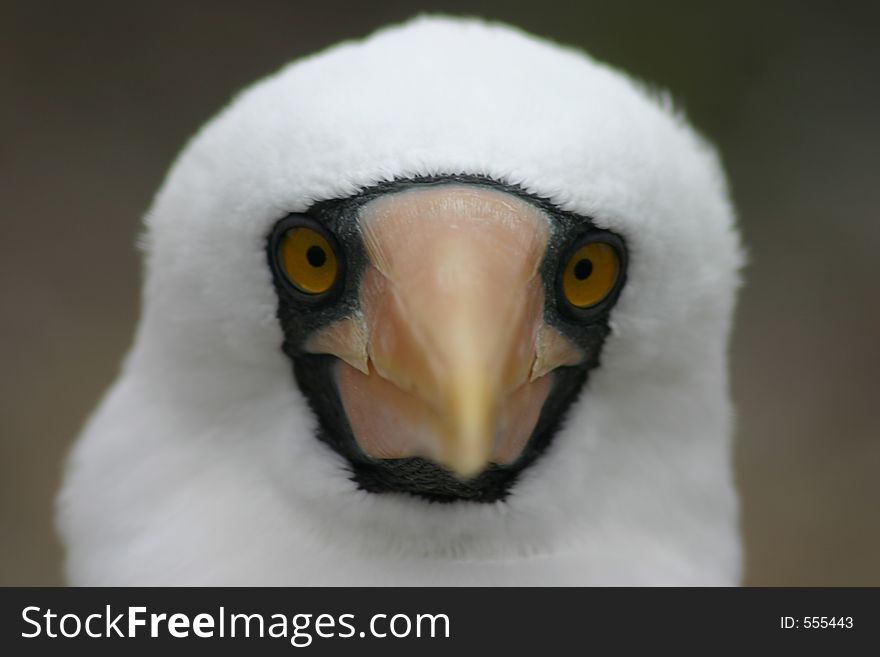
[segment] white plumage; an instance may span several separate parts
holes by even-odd
[[[727,386],[727,344],[741,255],[723,174],[714,153],[671,108],[625,76],[579,53],[505,27],[469,20],[422,18],[299,61],[247,90],[196,136],[176,162],[147,217],[147,264],[141,324],[122,373],[88,424],[72,453],[59,503],[59,526],[67,547],[67,573],[74,584],[155,584],[402,585],[735,584],[740,577],[740,548],[731,461],[731,410]],[[481,175],[521,187],[626,238],[631,255],[627,283],[615,308],[601,361],[547,453],[524,472],[505,502],[436,504],[406,494],[369,494],[352,484],[344,459],[314,438],[315,424],[280,349],[282,336],[265,248],[266,236],[277,218],[394,178],[461,173]]]

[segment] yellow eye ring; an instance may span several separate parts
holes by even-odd
[[[333,288],[339,276],[340,265],[336,251],[328,238],[314,228],[304,225],[296,225],[286,230],[281,239],[278,248],[279,263],[288,281],[300,292],[313,296],[325,294]]]
[[[604,241],[592,241],[582,245],[573,252],[566,263],[561,276],[562,293],[566,301],[576,309],[587,309],[599,304],[614,290],[620,274],[621,264],[617,249],[611,244]]]

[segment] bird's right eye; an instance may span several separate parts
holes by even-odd
[[[321,297],[335,288],[341,273],[341,259],[332,235],[318,223],[304,217],[292,217],[282,221],[276,229],[276,259],[278,268],[285,278],[298,292],[309,297]]]

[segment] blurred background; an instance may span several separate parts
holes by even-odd
[[[750,255],[732,348],[733,390],[738,409],[736,459],[747,559],[747,585],[880,585],[880,383],[880,197],[880,13],[863,2],[672,2],[634,1],[559,3],[508,0],[434,3],[395,2],[215,2],[3,2],[0,6],[0,194],[3,216],[0,225],[0,585],[60,584],[62,552],[52,525],[52,507],[65,455],[85,419],[115,375],[139,316],[140,259],[135,246],[141,219],[171,162],[188,137],[239,89],[292,59],[425,10],[491,17],[578,47],[670,92],[700,130],[719,146],[726,164]]]

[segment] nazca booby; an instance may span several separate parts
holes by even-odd
[[[644,584],[649,585],[734,584],[739,579],[741,556],[731,458],[732,415],[727,382],[727,345],[741,256],[734,216],[717,156],[665,99],[586,55],[505,26],[473,20],[422,17],[293,63],[242,93],[195,137],[176,161],[146,218],[146,273],[141,321],[121,374],[89,421],[71,454],[57,508],[69,579],[75,584],[488,585]]]

